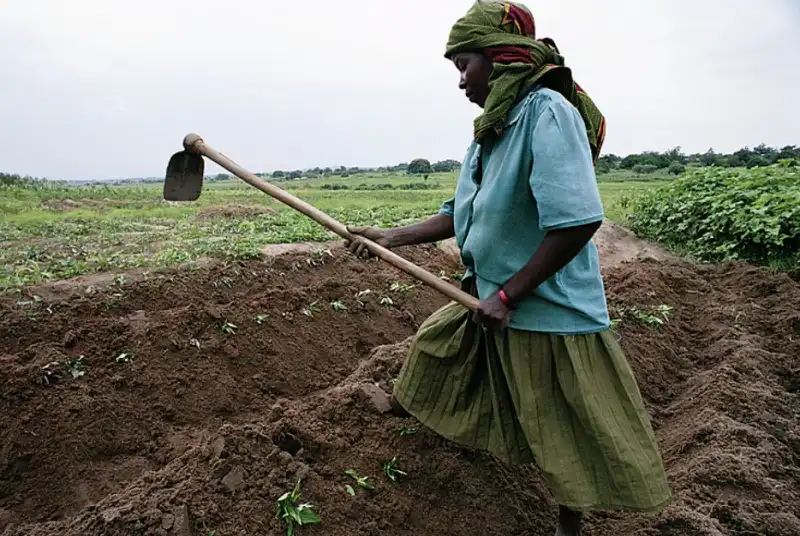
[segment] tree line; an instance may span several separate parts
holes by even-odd
[[[800,161],[800,146],[790,145],[779,148],[761,144],[753,148],[746,147],[732,153],[719,153],[711,149],[703,153],[685,154],[679,146],[664,152],[648,151],[628,155],[624,157],[613,154],[602,154],[598,160],[597,171],[602,174],[618,170],[628,170],[642,174],[666,170],[669,174],[678,175],[684,172],[687,167],[742,167],[751,168],[768,166],[780,161],[788,161],[788,165],[794,165]],[[319,167],[303,170],[279,170],[257,173],[261,178],[277,180],[294,180],[302,178],[314,178],[338,176],[345,177],[363,174],[374,174],[389,173],[427,176],[432,173],[449,172],[459,169],[461,165],[460,161],[449,159],[432,163],[424,158],[417,158],[405,163],[401,163],[393,166],[373,167]],[[41,187],[54,182],[65,186],[70,184],[66,181],[54,181],[15,174],[0,173],[0,186],[14,186]],[[138,183],[155,183],[163,181],[163,177],[150,177],[104,181],[113,184]],[[231,178],[229,174],[221,173],[206,178],[212,182]]]
[[[795,163],[800,161],[800,146],[785,146],[781,148],[774,148],[761,144],[754,148],[745,147],[729,154],[717,152],[712,148],[704,153],[685,154],[679,146],[664,152],[648,151],[623,157],[612,154],[603,154],[598,160],[597,168],[599,173],[607,173],[618,169],[629,170],[639,173],[650,173],[660,170],[667,170],[670,174],[678,175],[684,172],[687,167],[744,167],[749,168],[769,166],[781,160],[788,160]]]

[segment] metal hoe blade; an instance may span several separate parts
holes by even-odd
[[[199,198],[203,184],[204,164],[203,157],[199,154],[187,151],[180,151],[172,156],[169,161],[164,185],[163,196],[165,200],[174,201],[193,201]]]

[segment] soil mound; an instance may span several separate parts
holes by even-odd
[[[0,534],[6,536],[231,535],[286,534],[275,514],[276,500],[300,479],[302,500],[313,503],[323,523],[298,529],[298,535],[549,535],[553,532],[554,506],[534,467],[507,469],[486,456],[450,445],[412,421],[379,413],[373,396],[375,384],[387,390],[400,367],[413,331],[445,299],[381,262],[362,263],[335,248],[329,252],[290,252],[270,260],[200,267],[191,272],[166,272],[159,277],[48,300],[0,302],[0,430]],[[654,420],[676,498],[660,516],[605,514],[590,517],[587,535],[787,535],[800,533],[800,310],[800,286],[787,277],[742,265],[707,267],[651,258],[607,268],[606,282],[618,330]],[[450,276],[460,268],[444,251],[427,246],[400,252],[431,271]],[[394,458],[405,475],[390,481],[381,465]],[[377,489],[362,489],[344,472],[353,468]]]

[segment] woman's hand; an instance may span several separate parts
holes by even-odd
[[[483,324],[495,328],[504,329],[508,327],[511,310],[504,304],[497,293],[486,299],[479,302],[477,310],[475,314],[475,322]]]
[[[366,259],[372,256],[364,242],[359,237],[363,237],[372,241],[383,247],[387,248],[391,248],[391,229],[384,229],[372,227],[347,227],[348,231],[355,236],[353,241],[346,240],[345,245],[355,256]]]

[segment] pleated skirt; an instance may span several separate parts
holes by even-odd
[[[623,351],[610,331],[587,335],[563,336],[510,329],[492,332],[473,322],[470,310],[452,302],[431,315],[419,329],[394,388],[395,399],[417,420],[442,436],[464,446],[482,450],[509,464],[537,464],[557,503],[578,511],[621,509],[644,512],[660,510],[670,499],[671,495],[656,439],[636,382]]]

